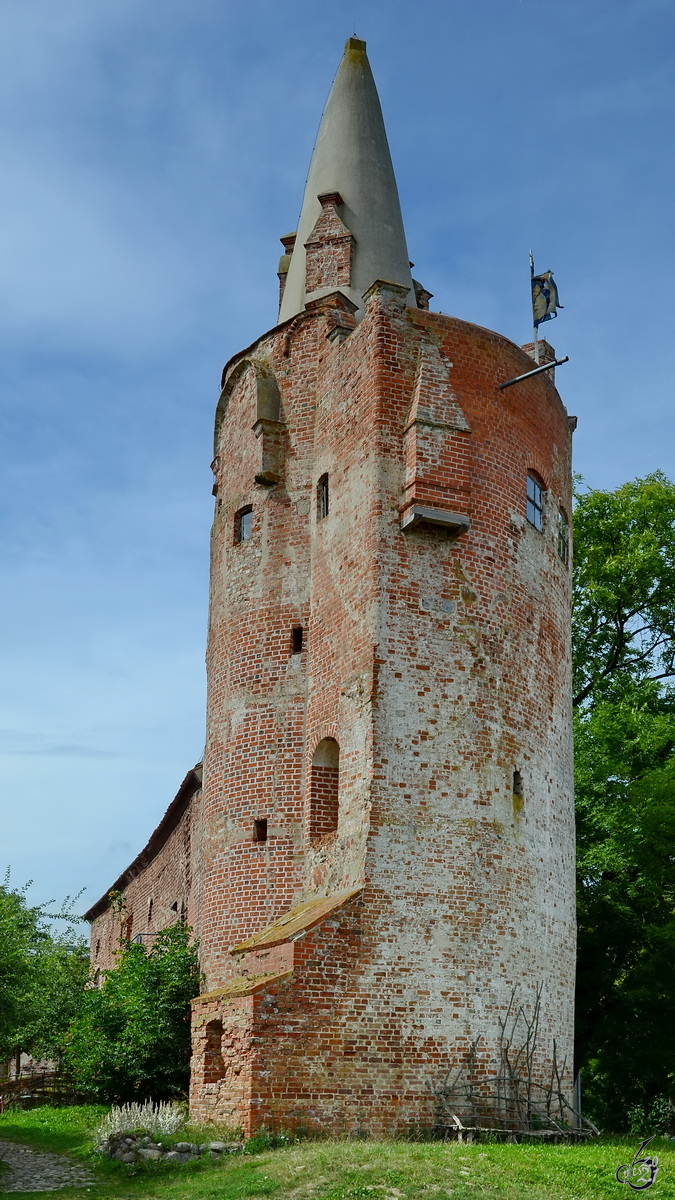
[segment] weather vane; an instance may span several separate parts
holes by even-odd
[[[498,386],[500,391],[527,378],[549,370],[568,361],[568,356],[540,365],[538,330],[540,324],[557,316],[557,310],[563,308],[559,301],[557,286],[550,270],[535,276],[534,256],[531,249],[529,256],[530,264],[531,288],[534,335],[533,342],[534,360],[537,365],[533,370],[506,381]]]
[[[557,286],[550,270],[535,276],[534,256],[531,249],[529,255],[530,267],[533,316],[534,336],[534,361],[539,364],[539,356],[538,328],[540,324],[557,316],[557,308],[563,308],[559,301]]]

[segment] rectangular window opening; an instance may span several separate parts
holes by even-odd
[[[569,530],[567,522],[563,514],[559,511],[558,518],[558,544],[557,542],[558,555],[564,564],[568,564],[569,552]]]
[[[516,769],[513,774],[513,794],[520,797],[523,797],[523,781],[521,773]]]
[[[539,531],[543,531],[543,488],[532,476],[528,474],[527,479],[527,519],[529,523]]]
[[[301,653],[303,649],[303,634],[304,632],[302,627],[292,627],[292,653],[297,654]]]
[[[252,539],[252,507],[247,507],[236,514],[235,523],[235,541],[239,543]]]
[[[319,520],[324,519],[328,516],[329,508],[329,482],[328,475],[324,474],[319,480],[317,487],[317,516]]]
[[[268,837],[268,822],[267,818],[254,820],[254,841],[258,843],[266,842]]]

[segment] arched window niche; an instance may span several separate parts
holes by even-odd
[[[337,741],[333,738],[328,737],[319,742],[314,752],[311,766],[310,789],[309,837],[312,841],[336,832],[338,826],[339,804],[339,766],[340,750]]]
[[[225,1075],[225,1065],[222,1055],[223,1026],[221,1020],[212,1020],[207,1023],[205,1031],[204,1066],[204,1083],[215,1083]]]

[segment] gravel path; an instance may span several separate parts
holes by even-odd
[[[94,1183],[95,1179],[92,1173],[67,1157],[46,1152],[35,1151],[24,1145],[0,1140],[0,1157],[10,1168],[9,1172],[4,1170],[0,1171],[0,1193],[53,1191],[68,1187]]]

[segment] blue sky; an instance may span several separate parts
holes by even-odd
[[[575,464],[592,486],[610,487],[659,467],[674,478],[672,321],[675,64],[675,11],[670,0],[352,0],[336,6],[296,0],[23,0],[0,10],[0,730],[0,864],[10,863],[15,884],[32,878],[35,902],[86,888],[80,907],[93,903],[140,849],[203,746],[211,433],[221,365],[276,321],[278,238],[296,225],[313,139],[346,36],[365,37],[382,100],[416,277],[435,295],[431,307],[497,329],[520,343],[530,340],[528,252],[532,245],[538,269],[554,269],[565,311],[545,330],[559,353],[570,355],[557,380],[568,410],[579,415]]]

